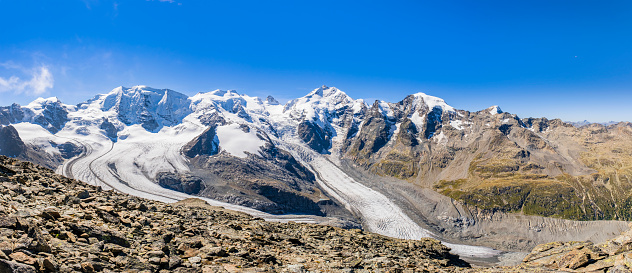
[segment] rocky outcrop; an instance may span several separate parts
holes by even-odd
[[[46,129],[53,134],[57,133],[69,120],[68,116],[68,112],[59,100],[55,99],[56,100],[46,100],[41,103],[41,112],[31,117],[31,122],[39,125]]]
[[[356,134],[354,134],[353,140],[347,140],[353,144],[349,144],[350,148],[346,151],[347,155],[358,163],[363,166],[370,166],[370,158],[386,144],[390,137],[390,130],[391,126],[386,117],[383,116],[380,110],[377,100],[370,109],[366,118],[363,122],[361,126],[362,129]]]
[[[50,155],[47,151],[36,146],[30,145],[23,142],[15,128],[11,125],[5,126],[0,125],[0,155],[2,155],[38,163],[49,168],[54,168],[60,164],[63,160],[62,156],[59,154]]]
[[[21,107],[20,105],[14,103],[10,106],[2,107],[0,107],[0,125],[7,125],[21,121],[24,119],[24,112]]]
[[[77,156],[84,152],[84,148],[75,144],[71,142],[66,142],[55,146],[60,152],[62,158],[67,159]]]
[[[186,174],[179,174],[173,173],[161,172],[157,174],[156,181],[157,179],[158,183],[162,187],[189,194],[199,194],[204,188],[203,179],[198,177]]]
[[[0,272],[226,272],[243,271],[288,272],[324,271],[329,272],[358,271],[365,272],[388,271],[400,272],[405,270],[455,272],[466,270],[470,265],[450,253],[448,248],[433,239],[403,240],[390,238],[356,229],[352,230],[309,224],[267,222],[247,215],[210,206],[200,199],[187,199],[174,204],[167,204],[108,191],[57,175],[48,170],[26,162],[0,156]]]
[[[329,133],[316,124],[310,121],[305,120],[298,124],[297,131],[297,135],[311,148],[316,151],[320,153],[327,153],[331,145],[331,137]]]
[[[266,97],[266,102],[271,105],[278,105],[279,103],[275,98],[270,95]]]
[[[116,142],[118,130],[113,123],[111,123],[108,119],[104,118],[99,128],[104,131],[106,136],[112,140]]]
[[[545,268],[555,270],[575,272],[632,272],[632,229],[617,237],[602,244],[595,244],[589,241],[579,242],[554,242],[540,245],[533,249],[530,254],[525,257],[522,265],[527,268]]]
[[[188,157],[193,158],[200,155],[204,155],[211,156],[217,154],[219,151],[218,140],[216,134],[216,126],[214,125],[208,128],[199,136],[194,139],[182,148],[182,153]]]
[[[25,153],[26,149],[26,145],[21,139],[18,133],[13,126],[4,126],[0,125],[0,154],[12,157],[16,157],[20,155]]]

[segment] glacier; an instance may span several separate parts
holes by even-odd
[[[130,88],[119,87],[76,106],[62,104],[57,98],[39,99],[23,108],[27,115],[14,126],[24,141],[41,148],[50,154],[59,153],[52,144],[69,142],[83,148],[83,153],[63,162],[56,172],[94,185],[145,198],[166,202],[175,202],[192,196],[161,187],[154,180],[158,172],[186,173],[190,171],[188,160],[180,151],[186,144],[201,134],[212,124],[218,124],[216,141],[220,149],[233,156],[244,157],[257,154],[264,142],[259,136],[259,132],[265,133],[276,146],[286,150],[316,174],[318,184],[351,211],[361,216],[365,228],[369,231],[396,238],[411,239],[437,236],[417,224],[401,209],[384,195],[360,183],[336,166],[336,154],[349,127],[361,126],[361,117],[367,113],[370,106],[363,100],[355,100],[337,88],[324,86],[317,88],[305,96],[281,105],[272,98],[264,100],[230,91],[217,90],[189,96],[167,89],[156,89],[145,86],[135,86]],[[309,148],[295,131],[299,124],[306,121],[314,123],[332,138],[331,155]],[[271,221],[290,221],[312,223],[326,222],[327,218],[310,215],[273,215],[246,207],[201,197],[212,205],[243,212]],[[457,254],[484,258],[498,256],[500,252],[490,248],[445,243]],[[453,112],[453,108],[438,98],[419,93],[414,95],[414,107]],[[390,118],[395,114],[387,102],[376,102],[381,112]],[[410,117],[418,128],[423,126],[423,119],[415,109]],[[350,119],[342,119],[343,115],[351,115]],[[394,125],[390,131],[396,130],[398,125]],[[110,127],[114,134],[104,129]],[[464,124],[454,123],[457,128]],[[350,120],[351,124],[343,124]]]

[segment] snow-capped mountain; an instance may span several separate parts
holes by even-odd
[[[361,99],[354,99],[335,87],[323,86],[282,106],[271,95],[264,100],[231,91],[218,90],[187,96],[172,90],[137,86],[130,88],[120,87],[75,106],[64,104],[56,98],[39,99],[23,107],[15,104],[0,109],[0,153],[33,161],[56,169],[58,173],[109,189],[168,202],[196,196],[213,204],[247,212],[267,219],[287,221],[326,222],[348,227],[359,227],[394,237],[414,239],[425,237],[470,239],[490,232],[494,225],[486,225],[485,213],[527,211],[531,214],[579,219],[592,215],[597,219],[627,219],[622,210],[607,210],[602,202],[625,205],[624,184],[611,187],[602,199],[594,198],[588,203],[573,203],[584,195],[596,196],[594,190],[609,174],[626,172],[615,165],[605,166],[600,157],[584,154],[589,150],[628,159],[622,155],[588,143],[606,139],[627,152],[630,124],[576,128],[559,120],[521,119],[494,106],[475,112],[455,109],[439,98],[421,93],[410,95],[396,103],[377,101],[369,104]],[[499,254],[495,250],[451,244],[459,252],[482,256]],[[508,227],[521,226],[525,218],[502,216]],[[530,240],[530,229],[513,228],[512,235]],[[478,243],[502,248],[498,234]],[[571,206],[581,206],[584,212],[573,211]]]

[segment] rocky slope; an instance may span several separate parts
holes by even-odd
[[[320,225],[289,223],[272,223],[240,213],[210,206],[200,199],[188,199],[172,204],[158,202],[109,191],[57,175],[46,169],[33,164],[0,156],[0,272],[284,272],[552,272],[558,271],[577,272],[629,272],[632,268],[632,230],[604,243],[596,244],[589,242],[556,242],[539,245],[518,266],[485,268],[473,267],[448,252],[448,248],[433,239],[409,240],[394,239],[356,229],[348,230]]]
[[[632,158],[632,126],[628,123],[606,125],[590,124],[578,128],[569,123],[543,118],[522,118],[502,111],[496,106],[476,112],[457,110],[438,98],[421,93],[410,95],[396,103],[377,101],[370,105],[361,100],[355,100],[337,88],[323,86],[282,106],[272,97],[263,100],[229,91],[213,91],[189,97],[171,90],[137,86],[130,88],[120,87],[76,106],[62,104],[57,98],[39,99],[24,107],[15,104],[0,108],[0,124],[13,125],[25,144],[11,145],[0,152],[54,168],[64,163],[60,172],[96,184],[102,179],[111,185],[124,178],[120,173],[115,179],[92,174],[84,174],[67,164],[73,156],[102,155],[109,152],[137,150],[131,162],[101,162],[110,169],[99,172],[116,172],[129,163],[149,182],[187,193],[245,205],[273,213],[323,213],[327,209],[318,204],[321,199],[332,200],[333,206],[340,206],[314,180],[303,159],[291,147],[296,143],[333,159],[352,161],[350,166],[376,174],[408,181],[425,188],[431,188],[464,204],[487,210],[579,220],[632,220],[632,200],[629,162]],[[158,168],[141,159],[148,149],[161,153],[162,163]],[[247,173],[229,174],[219,171],[226,167],[238,172],[252,166],[261,179],[255,179]],[[154,135],[181,139],[159,144]],[[266,169],[280,170],[284,174],[276,176],[257,172]],[[4,128],[5,142],[18,138]],[[297,204],[284,197],[276,199],[269,194],[304,200]],[[182,150],[175,156],[168,144]],[[45,132],[29,125],[36,125]]]
[[[397,103],[375,102],[356,128],[351,127],[340,130],[345,137],[338,149],[331,150],[343,160],[350,160],[354,166],[381,176],[387,176],[408,181],[424,187],[432,188],[465,204],[491,211],[515,212],[530,215],[537,215],[579,220],[592,220],[609,219],[632,220],[632,197],[630,191],[632,184],[629,179],[629,161],[631,157],[632,129],[630,123],[623,122],[607,126],[594,124],[578,128],[558,120],[549,120],[545,118],[530,118],[522,119],[515,115],[502,112],[497,106],[476,112],[453,109],[440,99],[422,94],[414,94]]]
[[[108,191],[57,175],[46,169],[30,163],[0,156],[0,272],[111,272],[115,271],[140,272],[233,272],[247,270],[267,272],[302,272],[306,270],[334,271],[355,270],[365,271],[442,270],[449,273],[469,265],[448,252],[448,248],[431,239],[415,241],[394,239],[358,230],[346,230],[332,227],[306,224],[266,222],[248,215],[210,206],[198,199],[188,199],[171,205]]]
[[[369,104],[353,99],[337,88],[323,86],[282,106],[271,96],[264,100],[230,91],[215,90],[188,97],[171,90],[136,86],[131,88],[120,87],[78,105],[67,105],[54,98],[37,100],[24,107],[14,105],[0,108],[0,122],[7,125],[0,142],[9,156],[15,156],[15,150],[22,151],[17,157],[57,169],[57,173],[109,189],[164,202],[175,202],[193,196],[269,219],[284,217],[314,223],[339,218],[342,227],[362,227],[384,235],[412,239],[428,235],[449,243],[481,245],[504,251],[525,251],[540,243],[556,239],[608,239],[619,233],[624,222],[585,222],[561,220],[630,219],[630,168],[632,154],[630,124],[575,126],[556,120],[521,118],[494,107],[475,112],[455,109],[440,99],[421,93],[411,95],[396,103],[379,101]],[[484,256],[498,251],[462,246],[464,251]]]
[[[70,143],[64,143],[60,146],[55,143],[56,151],[59,153],[50,154],[44,149],[36,145],[30,143],[26,143],[21,139],[17,130],[13,126],[9,125],[6,126],[0,125],[0,155],[3,155],[28,161],[37,163],[50,168],[55,168],[59,165],[66,159],[70,158],[76,155],[72,146],[66,146]]]

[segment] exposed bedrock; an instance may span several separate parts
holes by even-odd
[[[486,246],[505,251],[529,251],[538,244],[554,241],[564,241],[587,240],[595,242],[602,242],[615,236],[628,229],[628,224],[624,221],[576,221],[546,217],[534,216],[483,210],[467,205],[438,193],[430,189],[422,188],[402,180],[375,175],[353,166],[349,160],[342,162],[343,169],[357,180],[385,195],[406,212],[416,223],[440,236],[440,239],[450,242]]]

